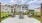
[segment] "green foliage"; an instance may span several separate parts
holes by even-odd
[[[15,15],[19,15],[19,12],[14,12]]]
[[[9,15],[9,13],[7,13],[3,12],[2,14],[1,12],[1,17],[4,17]]]
[[[28,12],[23,13],[26,15],[27,15],[30,13]]]
[[[8,18],[10,13],[2,12],[1,12],[1,21],[7,18],[7,16]]]
[[[34,18],[40,21],[40,12],[35,12],[33,13],[37,16],[35,17]]]
[[[34,14],[38,17],[40,17],[40,12],[34,12]]]
[[[30,11],[29,13],[34,14],[34,11]]]
[[[31,13],[32,14],[34,14],[34,11],[26,12],[28,11],[24,12],[24,15],[27,15]],[[19,12],[14,12],[14,14],[19,15]]]
[[[24,15],[27,15],[31,13],[32,14],[34,14],[34,12],[25,12]],[[19,15],[19,12],[13,12],[17,15]]]

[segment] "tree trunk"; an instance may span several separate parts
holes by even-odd
[[[14,17],[15,15],[16,12],[15,11],[16,9],[14,7]]]
[[[1,1],[0,3],[0,23],[1,21]]]
[[[41,17],[41,23],[42,23],[42,2],[41,5],[41,14],[40,19]]]

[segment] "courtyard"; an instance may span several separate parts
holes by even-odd
[[[31,7],[29,7],[29,4],[26,5],[25,4],[21,4],[21,5],[17,4],[14,5],[14,4],[12,5],[5,4],[5,5],[0,5],[1,7],[0,9],[1,9],[1,14],[0,15],[1,15],[1,23],[40,23],[40,20],[42,22],[42,4],[41,4],[41,7],[40,4],[39,4],[40,7],[36,7],[36,6],[34,6],[35,4],[34,5],[30,3],[30,5],[33,5],[33,7],[31,6]],[[2,4],[1,2],[0,4]],[[31,9],[34,8],[34,9]],[[31,8],[29,9],[29,8]],[[21,18],[23,18],[21,19]],[[41,11],[40,11],[41,10]]]
[[[32,18],[30,18],[26,15],[24,15],[24,19],[19,19],[19,15],[14,16],[16,17],[10,17],[2,21],[1,23],[40,23],[40,21],[35,19],[35,18],[30,17]]]

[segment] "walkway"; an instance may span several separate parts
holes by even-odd
[[[40,23],[40,21],[36,20],[37,19],[27,17],[27,15],[24,16],[24,19],[19,19],[19,15],[15,15],[17,16],[13,18],[10,17],[2,21],[1,23]]]

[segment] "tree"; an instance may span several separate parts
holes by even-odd
[[[0,3],[0,17],[1,15],[1,1]],[[1,19],[1,16],[0,18]],[[1,20],[0,21],[1,23]]]
[[[15,10],[16,9],[13,9],[14,7],[14,6],[11,6],[11,9],[12,17],[15,17],[15,12],[14,14]],[[14,12],[12,11],[14,10]]]
[[[42,23],[42,2],[41,5],[41,14],[40,19],[41,17],[41,23]]]
[[[11,6],[11,11],[13,14],[13,6]]]

